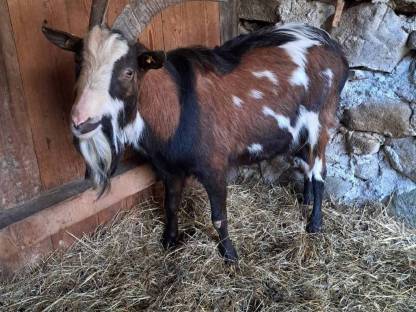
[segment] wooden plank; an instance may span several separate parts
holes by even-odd
[[[54,243],[59,245],[59,232],[77,225],[80,230],[79,222],[87,222],[89,227],[94,217],[107,208],[151,186],[155,181],[155,176],[149,166],[143,165],[128,171],[118,176],[113,178],[111,190],[104,196],[100,200],[96,200],[96,191],[90,188],[86,191],[38,212],[25,219],[10,225],[0,231],[0,265],[3,270],[13,270],[33,260],[29,255],[32,247],[37,246],[49,238],[54,237]],[[22,254],[24,258],[18,256]]]
[[[181,34],[181,39],[179,45],[184,46],[198,45],[205,44],[206,35],[205,30],[206,18],[206,14],[204,2],[200,1],[192,2],[182,5],[182,14],[181,25],[182,29]]]
[[[17,52],[21,69],[26,101],[40,173],[43,189],[49,189],[67,183],[75,177],[81,177],[84,172],[84,163],[73,147],[71,135],[69,129],[69,116],[73,98],[74,74],[73,57],[71,53],[64,52],[53,46],[44,38],[40,30],[42,23],[46,19],[50,26],[71,31],[69,21],[72,13],[67,11],[65,0],[47,1],[29,0],[8,0],[13,29],[16,40]],[[86,25],[85,14],[77,14],[77,18],[80,25]]]
[[[166,51],[171,50],[184,45],[182,32],[183,30],[183,26],[182,22],[183,18],[183,10],[184,4],[176,5],[167,8],[162,13],[162,25],[164,41],[164,47]]]
[[[20,205],[4,211],[0,211],[0,230],[11,224],[22,220],[42,210],[52,206],[83,192],[92,187],[92,184],[89,180],[79,179],[59,187],[44,192],[38,196]],[[115,176],[120,175],[140,165],[143,165],[143,162],[129,161],[120,165],[116,171]]]
[[[225,3],[226,2],[220,2],[220,14],[221,36],[221,42],[223,43],[228,40],[229,40],[238,35],[238,12],[239,0],[229,0]]]
[[[205,36],[204,40],[205,44],[209,47],[214,47],[220,45],[221,41],[220,32],[220,6],[218,3],[210,2],[205,2],[205,25],[204,23],[205,29]]]
[[[16,55],[16,48],[13,36],[8,7],[5,0],[0,0],[0,126],[0,211],[11,207],[22,201],[26,200],[40,192],[40,181],[39,170],[32,140],[32,134],[29,123],[29,117],[27,113],[26,106],[18,61]]]
[[[339,24],[342,16],[342,14],[344,7],[345,3],[344,0],[337,0],[336,4],[336,8],[332,23],[332,27],[334,28],[338,27]]]
[[[219,16],[218,5],[217,3],[199,2],[190,2],[173,6],[168,8],[162,12],[162,24],[165,50],[169,50],[190,45],[201,45],[214,46],[218,44],[220,40],[219,31]]]
[[[162,24],[162,13],[158,13],[153,19],[151,23],[145,29],[139,37],[139,41],[143,44],[148,48],[152,50],[164,50],[165,47],[164,42]]]

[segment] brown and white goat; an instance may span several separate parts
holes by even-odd
[[[205,188],[210,200],[212,221],[220,237],[219,250],[227,260],[236,261],[237,254],[228,235],[226,205],[227,190],[226,178],[229,167],[271,158],[279,154],[291,153],[300,158],[305,174],[304,204],[309,204],[312,193],[314,198],[313,210],[307,228],[309,232],[320,232],[322,223],[321,209],[325,174],[325,151],[341,91],[347,78],[348,65],[340,47],[322,30],[302,24],[292,24],[262,30],[235,38],[216,48],[193,47],[164,52],[147,51],[141,44],[126,39],[122,33],[110,29],[97,20],[84,39],[45,27],[44,34],[52,43],[76,53],[77,71],[77,95],[72,111],[72,131],[95,184],[106,186],[127,143],[144,150],[165,183],[165,200],[166,222],[163,243],[165,247],[175,246],[178,238],[177,210],[186,176],[195,176]]]

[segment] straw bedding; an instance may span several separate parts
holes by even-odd
[[[163,250],[159,241],[163,227],[163,216],[158,204],[150,200],[142,204],[133,211],[121,215],[109,226],[103,227],[91,236],[85,236],[66,252],[52,254],[38,266],[28,269],[0,285],[0,309],[7,311],[245,311],[416,311],[416,232],[389,217],[383,207],[371,206],[360,209],[347,208],[328,203],[324,205],[324,234],[310,235],[304,232],[305,224],[295,196],[289,189],[246,180],[242,185],[229,187],[228,206],[231,236],[240,257],[239,266],[224,264],[216,249],[216,235],[210,221],[208,201],[204,192],[199,188],[188,189],[180,212],[181,228],[184,233],[182,246],[173,251],[167,252]]]

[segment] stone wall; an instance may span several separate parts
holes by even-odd
[[[416,226],[416,51],[416,0],[396,0],[348,1],[338,28],[332,29],[330,27],[335,8],[332,4],[317,1],[295,0],[240,0],[240,32],[248,32],[268,24],[292,22],[304,22],[327,29],[343,46],[351,67],[350,76],[342,95],[342,99],[338,113],[339,127],[335,130],[327,151],[328,173],[326,186],[328,195],[332,200],[351,205],[361,205],[371,201],[390,202],[391,210],[408,221],[411,225]],[[290,170],[285,160],[277,159],[260,165],[262,176],[269,182],[292,180],[294,176],[300,178],[296,173]],[[258,174],[253,168],[243,168],[241,173],[246,175]]]

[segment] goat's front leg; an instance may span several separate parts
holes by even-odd
[[[166,216],[165,227],[162,239],[162,243],[165,249],[173,248],[176,247],[178,240],[178,222],[177,211],[181,201],[184,184],[185,179],[183,177],[171,176],[164,179],[165,195],[164,204],[165,214]]]
[[[237,262],[238,256],[236,251],[229,237],[228,228],[227,212],[226,208],[227,188],[226,179],[225,174],[210,174],[209,176],[205,176],[201,181],[207,192],[210,201],[211,209],[211,216],[212,222],[219,236],[220,241],[218,246],[221,256],[224,257],[227,262]]]

